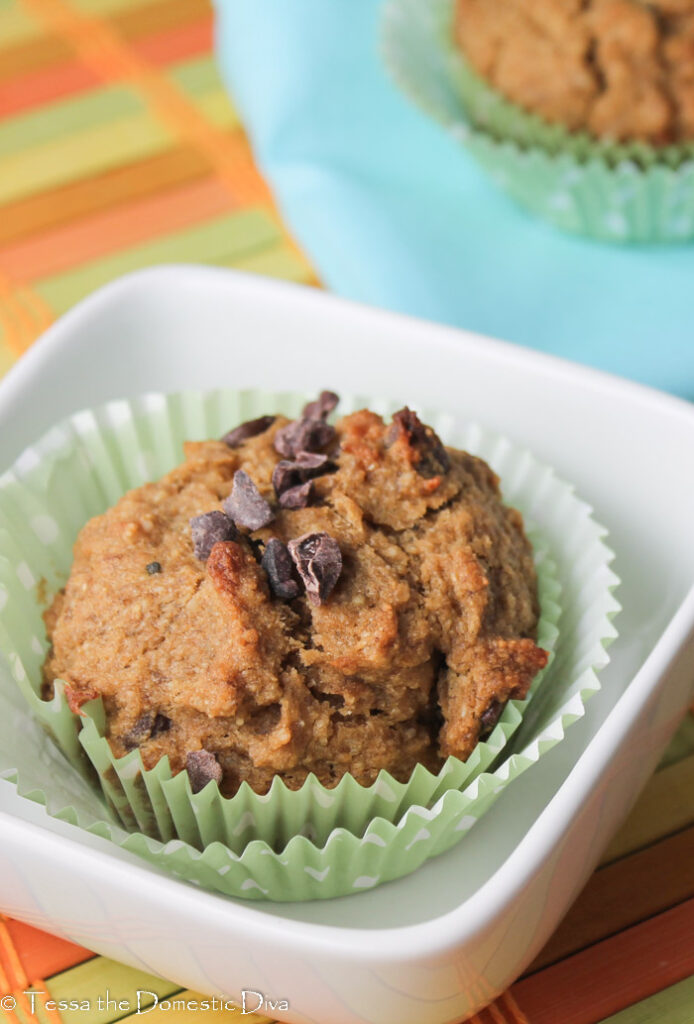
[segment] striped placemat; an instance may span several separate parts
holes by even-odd
[[[254,165],[248,143],[219,78],[212,57],[212,13],[206,0],[0,0],[0,372],[5,371],[55,317],[100,285],[128,271],[163,261],[213,263],[303,282],[314,282],[314,273],[283,227],[266,186]]]
[[[0,374],[4,373],[51,321],[95,288],[128,271],[162,261],[188,261],[230,266],[307,283],[316,283],[315,274],[290,237],[257,170],[233,106],[223,90],[211,54],[212,15],[206,0],[0,0]],[[482,1024],[690,1024],[694,1017],[694,716],[689,716],[640,802],[571,912],[526,976],[473,1021]],[[137,1017],[137,991],[152,993],[170,1022],[239,1020],[239,1011],[191,1008],[201,997],[6,918],[0,918],[0,1021],[49,1024],[103,1024]],[[83,1006],[57,1010],[60,999]],[[111,1002],[98,1007],[107,991]]]

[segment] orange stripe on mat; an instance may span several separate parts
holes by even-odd
[[[25,995],[23,991],[16,991],[12,994],[16,997],[17,1007],[21,1012],[23,1024],[42,1024],[39,1018],[31,1009],[32,1004],[29,998]],[[34,996],[34,1006],[36,1007],[39,1001]]]
[[[227,191],[219,182],[209,179],[156,195],[104,213],[98,213],[87,219],[42,234],[31,240],[0,249],[0,271],[26,282],[53,275],[108,254],[230,211],[234,208]]]
[[[0,963],[0,996],[10,994],[12,990],[11,984],[4,970],[3,971],[2,963]]]
[[[131,43],[131,49],[141,58],[156,66],[165,66],[211,51],[213,43],[213,18],[209,16],[194,23],[179,27]]]
[[[681,903],[694,897],[694,826],[605,866],[595,872],[565,918],[529,970],[535,971]],[[652,880],[658,878],[658,886],[653,886]]]
[[[5,341],[14,354],[20,356],[27,350],[38,336],[54,319],[52,312],[39,295],[0,274],[0,321],[3,325]]]
[[[28,312],[31,319],[31,332],[26,343],[26,349],[50,325],[55,321],[55,314],[41,296],[32,289],[21,284],[15,292],[18,300]]]
[[[138,4],[113,13],[108,19],[109,24],[121,35],[130,42],[145,36],[183,26],[198,19],[202,10],[209,10],[208,3],[197,0],[154,0],[153,4],[140,1]]]
[[[45,989],[45,982],[42,980],[37,980],[33,983],[33,987],[38,991],[38,1000],[41,1004],[42,1014],[46,1017],[49,1024],[63,1024],[63,1019],[57,1009],[48,1006]]]
[[[82,947],[10,918],[5,918],[5,924],[20,958],[24,971],[28,978],[47,978],[92,958],[94,954]]]
[[[92,69],[87,67],[77,60],[30,73],[16,78],[0,87],[0,115],[5,117],[27,111],[34,107],[59,100],[101,84],[103,79]]]
[[[26,1024],[26,1022],[22,1020],[10,1009],[6,1009],[2,1011],[6,1020],[7,1024]]]
[[[75,51],[68,41],[55,34],[43,34],[31,40],[13,45],[0,51],[0,81],[7,81],[18,75],[24,75],[28,72],[67,62],[74,59]]]
[[[501,1016],[495,1003],[491,1005],[480,1011],[476,1018],[479,1024],[508,1024],[505,1017]]]
[[[7,926],[5,919],[0,918],[0,956],[7,975],[8,981],[12,990],[27,988],[28,979],[17,951],[12,937]]]
[[[210,174],[211,166],[195,148],[181,146],[150,158],[120,167],[81,181],[71,183],[0,207],[0,245],[14,244],[22,239],[45,232],[79,218],[172,188]]]
[[[0,323],[2,323],[5,341],[13,353],[18,356],[23,354],[32,340],[36,337],[31,320],[16,294],[16,289],[14,283],[0,276]]]
[[[507,990],[498,1000],[499,1004],[503,1005],[507,1012],[509,1021],[513,1024],[531,1024],[516,1002],[510,990]]]
[[[517,982],[511,989],[514,1000],[533,1024],[593,1024],[664,989],[694,974],[694,898],[658,916],[599,943],[563,961]]]

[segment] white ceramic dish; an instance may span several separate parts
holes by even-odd
[[[505,988],[535,956],[581,887],[660,756],[690,699],[694,681],[694,546],[691,541],[694,506],[694,408],[668,396],[521,348],[351,305],[313,291],[223,271],[174,266],[135,274],[102,290],[54,325],[0,385],[0,469],[49,426],[77,408],[144,391],[217,386],[285,388],[337,386],[357,393],[361,388],[463,413],[517,439],[574,482],[610,530],[623,607],[611,663],[601,675],[603,687],[564,741],[504,794],[463,843],[409,877],[364,894],[322,903],[252,906],[212,895],[165,876],[102,841],[48,818],[41,808],[17,797],[11,784],[0,782],[0,905],[4,911],[109,955],[201,990],[238,998],[244,987],[290,1003],[281,1020],[329,1024],[441,1024],[470,1014]]]

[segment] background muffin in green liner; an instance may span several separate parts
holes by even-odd
[[[506,99],[471,69],[453,38],[454,0],[389,0],[385,8],[383,26],[383,55],[393,79],[414,102],[450,130],[487,170],[495,182],[526,208],[564,230],[608,241],[684,241],[694,236],[694,143],[654,147],[641,142],[617,143],[596,139],[585,133],[571,133],[561,125],[549,123]]]
[[[533,685],[533,700],[512,703],[487,744],[480,744],[465,766],[451,757],[437,777],[419,767],[406,785],[383,773],[372,787],[361,787],[349,775],[332,791],[311,779],[296,793],[277,780],[268,794],[259,797],[246,786],[232,799],[222,798],[214,782],[193,796],[185,772],[171,779],[164,760],[152,772],[143,772],[137,751],[118,761],[100,734],[100,701],[93,702],[79,736],[59,685],[51,703],[36,697],[46,645],[36,587],[42,577],[48,592],[62,586],[69,570],[72,544],[84,521],[114,503],[124,491],[166,471],[178,462],[183,439],[218,436],[235,423],[270,410],[295,415],[306,400],[306,395],[270,396],[255,392],[172,396],[151,395],[133,403],[112,403],[97,412],[78,414],[29,450],[0,482],[0,644],[15,682],[33,705],[33,716],[48,724],[74,768],[39,744],[52,766],[48,773],[35,748],[5,743],[5,776],[17,780],[20,793],[47,803],[50,812],[108,838],[183,876],[227,893],[258,898],[295,899],[327,897],[358,890],[364,877],[382,881],[408,872],[461,837],[508,783],[561,737],[567,724],[582,713],[583,698],[598,686],[593,670],[606,662],[603,641],[615,634],[608,620],[618,607],[609,593],[617,581],[607,566],[612,557],[587,509],[551,471],[511,444],[475,427],[460,429],[451,417],[428,417],[447,443],[479,452],[501,473],[506,500],[546,517],[569,516],[571,537],[585,540],[592,586],[597,585],[598,601],[582,611],[584,637],[571,656],[578,659],[558,682],[553,668]],[[539,564],[544,622],[539,641],[551,647],[558,610],[550,560],[545,557]],[[519,723],[522,703],[526,705],[518,752],[492,772],[487,770]],[[368,406],[386,414],[398,406],[358,397],[342,401],[343,411]],[[85,781],[91,764],[95,765],[112,813]],[[557,542],[540,522],[540,533],[554,549]]]

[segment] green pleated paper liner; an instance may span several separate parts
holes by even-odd
[[[47,650],[41,615],[47,597],[63,585],[70,570],[72,544],[84,521],[113,504],[127,489],[164,473],[179,461],[183,439],[219,436],[236,423],[269,411],[296,414],[308,396],[219,392],[170,396],[152,395],[74,416],[28,450],[0,480],[0,648],[7,662],[1,689],[24,693],[30,730],[40,721],[66,756],[46,752],[52,741],[23,745],[9,736],[4,755],[15,759],[10,773],[20,792],[47,804],[50,813],[102,835],[184,877],[229,894],[277,899],[321,898],[342,894],[403,874],[457,840],[513,779],[560,739],[566,726],[582,713],[583,699],[598,687],[595,670],[607,661],[603,643],[615,633],[610,621],[618,606],[610,594],[617,581],[608,566],[612,556],[587,508],[558,477],[529,453],[479,426],[462,424],[450,415],[422,412],[446,443],[481,454],[501,476],[505,501],[521,508],[532,521],[542,613],[538,641],[549,650],[557,645],[557,659],[534,682],[529,700],[510,702],[488,742],[479,744],[465,764],[451,757],[436,776],[419,766],[407,783],[399,783],[383,771],[372,787],[360,787],[349,774],[331,791],[312,778],[298,791],[289,791],[278,778],[267,795],[259,796],[246,785],[232,798],[222,798],[215,783],[192,795],[186,772],[172,778],[165,758],[151,771],[144,771],[137,750],[118,760],[103,737],[103,711],[98,700],[85,705],[81,731],[58,682],[51,702],[40,700],[41,667]],[[560,600],[575,637],[558,632],[561,562],[568,558],[563,572],[589,574],[591,602],[581,600],[583,583]],[[342,400],[341,412],[367,406],[388,414],[399,405],[359,396]],[[580,562],[570,555],[573,544],[580,544]],[[515,734],[525,739],[510,757]],[[554,671],[561,656],[561,677]]]
[[[507,100],[472,70],[454,42],[452,32],[454,0],[389,0],[384,10],[382,47],[385,64],[396,83],[418,106],[441,123],[471,152],[498,185],[530,211],[564,230],[611,242],[655,242],[682,241],[694,237],[694,143],[658,147],[640,143],[615,143],[595,139],[584,133],[572,133],[558,124],[550,124]]]
[[[51,814],[108,840],[183,879],[227,895],[253,899],[288,901],[331,898],[358,892],[410,873],[431,857],[444,852],[461,840],[509,784],[562,739],[565,729],[583,714],[583,702],[599,688],[595,676],[589,669],[573,698],[565,703],[564,711],[524,751],[511,755],[496,775],[481,775],[463,792],[448,790],[432,808],[411,806],[396,825],[382,818],[373,819],[361,837],[343,828],[334,829],[322,846],[302,835],[294,836],[280,851],[259,840],[247,842],[239,855],[222,842],[214,841],[201,852],[191,843],[178,838],[164,843],[140,833],[128,833],[124,828],[77,804],[59,808],[54,799],[49,805]],[[18,792],[38,802],[47,803],[46,792],[36,789],[25,792],[19,772]]]
[[[571,132],[561,124],[548,122],[508,100],[476,73],[454,41],[451,28],[453,4],[441,2],[441,13],[446,15],[440,26],[442,44],[447,53],[451,78],[457,89],[467,118],[472,125],[501,141],[513,141],[523,148],[538,147],[551,154],[568,153],[582,163],[598,159],[613,167],[628,161],[643,170],[657,164],[675,169],[694,158],[694,143],[672,144],[658,147],[640,141],[620,142],[599,139],[584,132]]]

